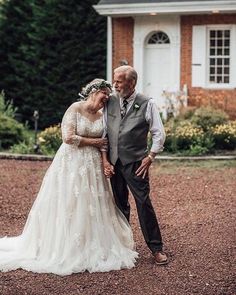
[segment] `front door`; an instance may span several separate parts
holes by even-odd
[[[163,95],[163,91],[171,89],[173,86],[173,82],[171,78],[171,62],[170,41],[169,37],[163,32],[159,31],[151,34],[148,38],[145,44],[144,57],[144,82],[143,86],[145,94],[155,99],[158,106],[160,112],[165,116],[166,111],[165,108],[165,99]]]

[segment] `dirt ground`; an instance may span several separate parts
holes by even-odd
[[[235,238],[234,234],[235,226],[233,211],[235,205],[236,187],[236,161],[227,162],[223,161],[202,162],[204,163],[168,162],[156,162],[151,169],[151,198],[157,214],[161,229],[166,250],[170,256],[170,263],[166,266],[154,266],[151,255],[143,239],[140,229],[133,200],[131,222],[137,249],[140,255],[135,268],[129,270],[113,271],[106,273],[81,273],[63,277],[51,274],[37,274],[22,270],[0,273],[0,295],[41,295],[45,294],[76,295],[80,294],[87,295],[109,294],[126,295],[143,294],[152,295],[230,295],[236,294],[235,287],[235,273],[233,267],[235,263]],[[0,236],[21,234],[28,213],[39,189],[44,173],[51,162],[40,162],[9,160],[0,160]]]

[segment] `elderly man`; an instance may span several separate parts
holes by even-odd
[[[129,222],[130,211],[130,207],[128,199],[128,187],[135,199],[138,215],[143,235],[146,242],[154,257],[155,261],[158,265],[167,264],[168,260],[167,256],[162,250],[163,245],[160,231],[156,216],[149,196],[150,190],[148,172],[149,168],[158,152],[162,151],[165,138],[165,134],[162,122],[154,100],[144,95],[136,92],[135,88],[137,80],[137,72],[130,66],[120,66],[114,70],[114,83],[115,93],[108,101],[104,116],[109,144],[108,152],[109,156],[109,160],[103,155],[104,172],[106,176],[111,177],[111,183],[116,203]],[[152,136],[152,144],[149,154],[147,150],[147,143],[148,131]]]

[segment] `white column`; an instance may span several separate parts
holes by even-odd
[[[107,80],[110,82],[112,82],[112,19],[109,15],[107,18]]]
[[[142,35],[140,32],[142,31],[142,27],[135,17],[134,28],[133,48],[133,66],[136,71],[137,71],[138,75],[138,79],[136,88],[138,92],[143,92],[143,40]]]

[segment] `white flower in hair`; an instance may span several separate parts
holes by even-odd
[[[112,90],[112,85],[107,81],[103,79],[94,79],[93,81],[89,83],[82,89],[81,93],[79,93],[79,96],[84,99],[88,99],[86,98],[92,93],[96,92],[96,91],[104,88],[108,88],[108,89]]]

